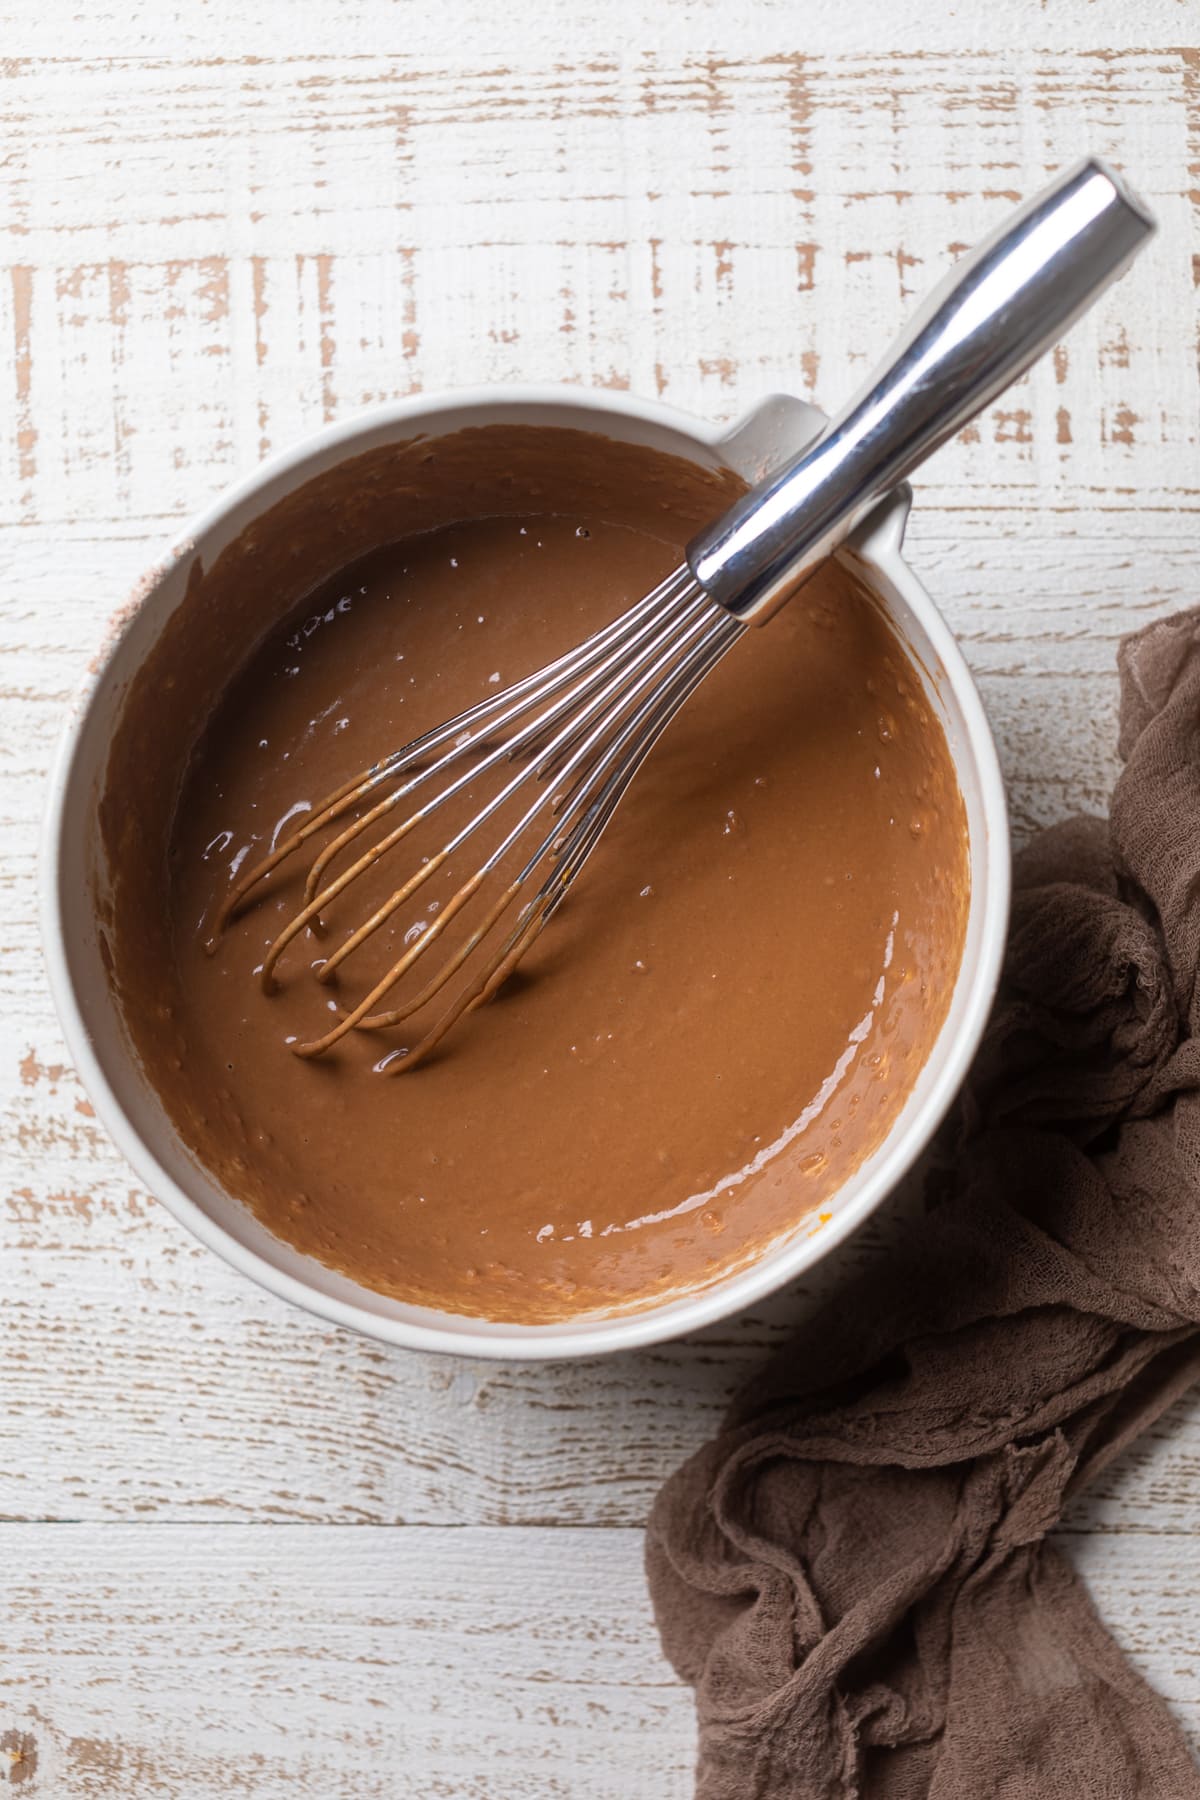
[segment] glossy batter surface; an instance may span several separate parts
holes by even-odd
[[[174,821],[154,992],[127,980],[127,1008],[155,1083],[192,1150],[280,1236],[368,1285],[407,1299],[496,1318],[539,1320],[642,1303],[662,1292],[709,1281],[821,1204],[888,1129],[944,1017],[962,944],[966,874],[965,821],[944,739],[885,620],[839,569],[828,570],[766,628],[745,635],[655,749],[569,900],[498,999],[460,1026],[431,1063],[397,1080],[373,1071],[412,1031],[352,1035],[320,1062],[298,1060],[288,1043],[317,1036],[393,957],[414,916],[406,914],[328,990],[310,969],[392,884],[360,891],[329,915],[330,940],[302,937],[280,965],[281,989],[268,999],[254,977],[267,944],[296,907],[302,871],[283,872],[207,954],[204,942],[229,883],[314,801],[382,753],[534,668],[614,616],[675,566],[695,518],[623,521],[618,492],[598,511],[545,509],[451,523],[374,552],[326,581],[263,644],[229,686],[200,737]],[[397,881],[413,868],[415,848],[388,868]],[[449,889],[431,888],[431,917]]]

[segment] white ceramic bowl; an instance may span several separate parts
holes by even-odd
[[[433,437],[480,424],[540,424],[590,430],[758,479],[797,451],[823,424],[822,414],[795,399],[772,397],[732,428],[714,428],[662,405],[619,395],[558,388],[469,390],[397,402],[329,428],[264,464],[194,520],[118,613],[105,646],[70,709],[51,779],[44,843],[42,923],[51,984],[75,1065],[103,1123],[147,1187],[203,1242],[261,1285],[321,1316],[393,1344],[509,1359],[594,1355],[673,1337],[735,1312],[802,1274],[859,1226],[912,1165],[947,1111],[977,1046],[999,977],[1009,906],[1009,846],[1004,796],[993,740],[971,677],[947,627],[900,552],[910,497],[899,493],[871,518],[842,555],[883,605],[926,680],[929,702],[944,725],[969,821],[971,891],[964,952],[946,1021],[915,1087],[885,1140],[830,1201],[824,1226],[807,1219],[748,1266],[699,1292],[679,1294],[636,1313],[542,1325],[492,1323],[396,1301],[362,1287],[280,1242],[213,1182],[184,1149],[131,1049],[101,956],[93,878],[104,867],[96,804],[122,695],[183,594],[195,554],[208,566],[251,522],[294,490],[353,455],[420,434]]]

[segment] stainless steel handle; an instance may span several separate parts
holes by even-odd
[[[1105,164],[1089,158],[1057,178],[958,263],[931,294],[859,394],[833,419],[818,441],[772,478],[753,490],[687,547],[687,562],[700,585],[739,619],[761,624],[783,604],[879,500],[1027,369],[1126,268],[1156,228],[1151,212]]]

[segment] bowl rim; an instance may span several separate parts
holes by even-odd
[[[967,914],[982,913],[976,969],[957,1030],[918,1109],[884,1139],[858,1192],[818,1229],[764,1252],[710,1287],[622,1313],[538,1325],[474,1320],[446,1312],[443,1326],[387,1316],[320,1290],[281,1269],[230,1233],[180,1186],[124,1112],[93,1045],[67,959],[60,858],[65,799],[89,708],[135,615],[151,602],[163,582],[237,508],[304,465],[368,436],[450,412],[504,412],[526,407],[589,412],[655,426],[715,451],[775,396],[766,396],[730,423],[713,423],[669,404],[617,390],[544,383],[473,386],[424,392],[363,409],[301,437],[222,490],[179,529],[111,621],[66,710],[48,774],[39,859],[39,923],[49,985],[72,1062],[104,1128],[143,1184],[199,1241],[260,1287],[317,1317],[397,1347],[515,1362],[592,1358],[678,1338],[742,1310],[804,1274],[858,1229],[897,1185],[929,1143],[955,1097],[981,1039],[998,985],[1007,933],[1011,886],[1008,812],[998,754],[981,699],[956,639],[923,584],[900,553],[910,496],[892,495],[854,536],[854,560],[868,576],[878,572],[913,606],[957,701],[965,728],[963,751],[973,765],[986,842],[985,882],[972,885]]]

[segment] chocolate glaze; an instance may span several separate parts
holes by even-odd
[[[412,1032],[353,1036],[318,1063],[297,1060],[287,1042],[316,1036],[393,956],[409,917],[331,992],[311,977],[323,943],[302,937],[281,966],[281,991],[265,998],[252,973],[296,902],[300,873],[276,880],[207,955],[203,940],[236,868],[262,854],[285,817],[393,747],[558,653],[622,610],[678,562],[682,543],[741,490],[735,477],[577,432],[497,426],[368,453],[281,503],[194,581],[126,703],[107,778],[101,821],[116,879],[109,929],[114,975],[143,1065],[190,1151],[282,1238],[372,1287],[411,1300],[498,1319],[539,1320],[630,1306],[719,1277],[820,1206],[888,1130],[943,1022],[961,951],[967,896],[966,821],[947,748],[916,674],[874,603],[833,565],[769,624],[738,644],[658,745],[566,905],[497,1000],[458,1029],[429,1066],[389,1081],[372,1069]],[[374,894],[359,892],[331,936],[366,917]]]

